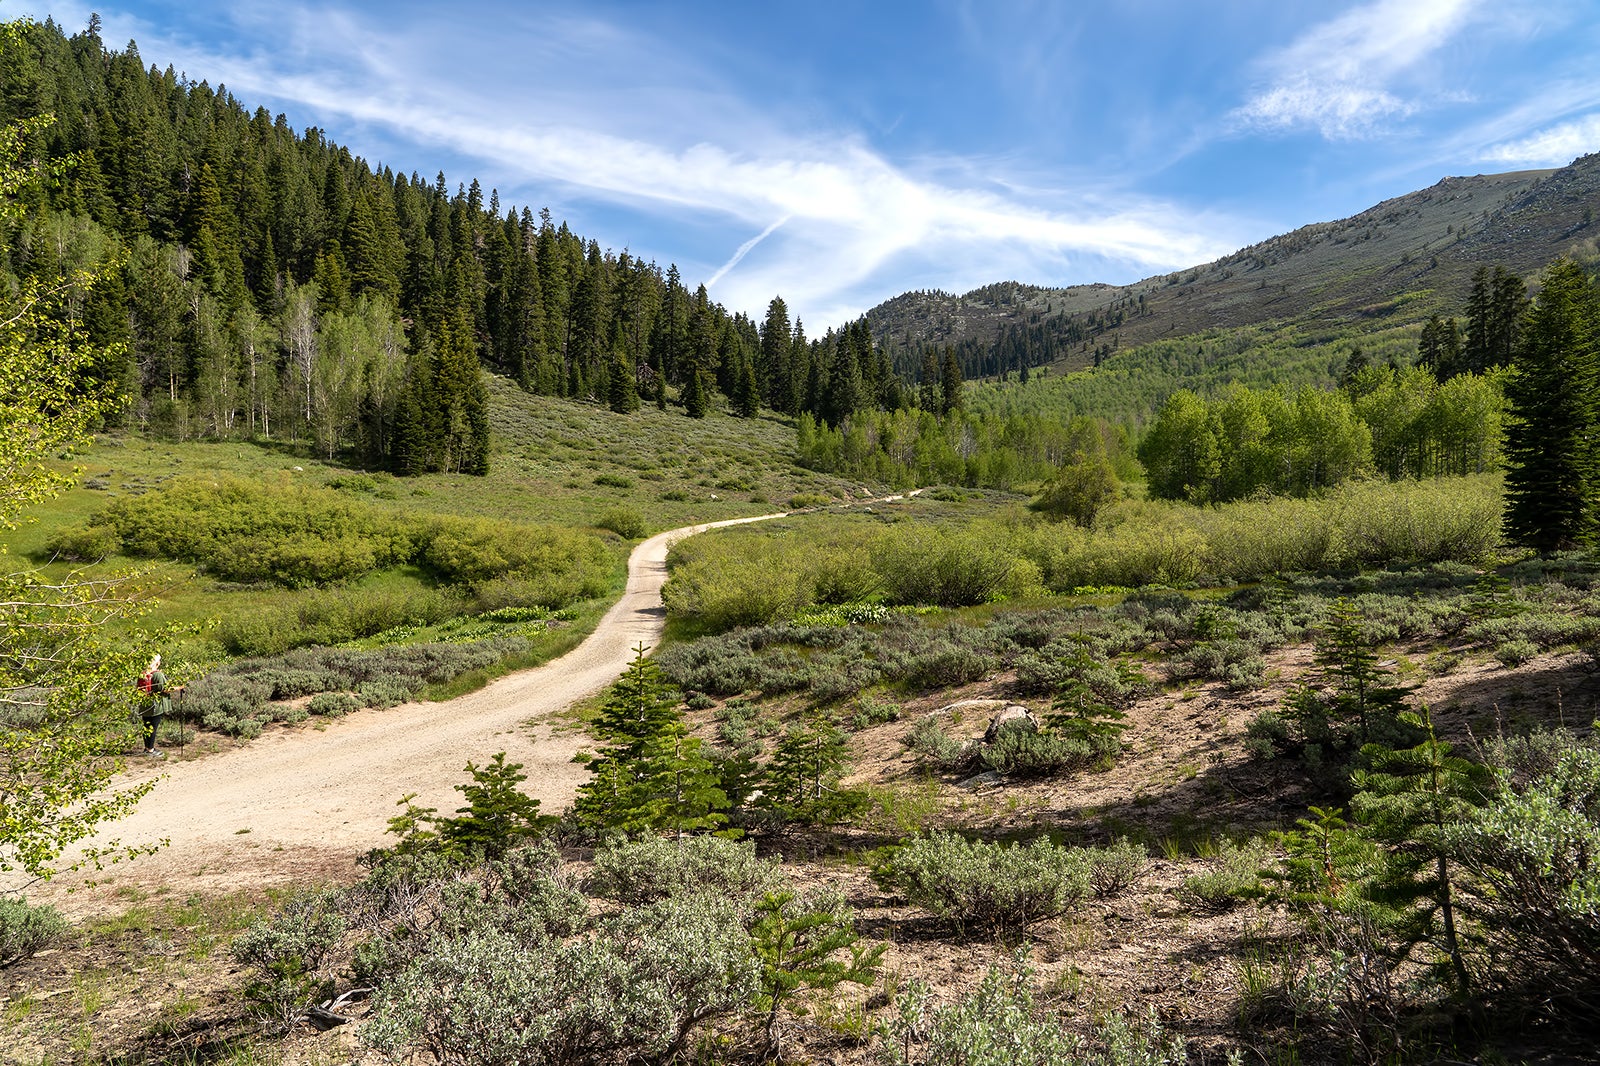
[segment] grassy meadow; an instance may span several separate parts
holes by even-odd
[[[365,512],[409,518],[470,518],[574,529],[597,537],[614,560],[612,592],[619,589],[626,555],[638,537],[668,528],[856,497],[863,487],[792,466],[793,430],[775,417],[747,420],[715,415],[701,421],[649,407],[624,420],[597,406],[529,395],[501,380],[491,378],[494,452],[488,477],[436,474],[407,478],[358,471],[318,459],[305,448],[278,442],[175,442],[114,433],[99,435],[88,448],[62,460],[83,470],[76,487],[32,510],[27,524],[0,537],[12,557],[58,572],[69,564],[53,560],[48,545],[62,530],[83,526],[114,502],[161,492],[179,480],[231,479],[256,484],[329,489]],[[293,600],[303,591],[274,585],[221,581],[182,561],[112,550],[96,568],[140,568],[140,582],[155,600],[140,625],[197,624],[267,610]],[[374,570],[338,585],[347,591],[392,595],[420,592],[438,584],[422,567],[401,565]]]

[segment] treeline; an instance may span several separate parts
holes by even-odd
[[[1454,317],[1431,316],[1423,328],[1418,347],[1418,363],[1431,369],[1442,380],[1464,373],[1483,373],[1491,369],[1508,365],[1514,358],[1521,333],[1522,321],[1530,306],[1525,284],[1521,278],[1496,264],[1492,269],[1482,265],[1475,271],[1465,313],[1465,327]]]
[[[1033,370],[1080,353],[1097,367],[1120,346],[1116,337],[1106,340],[1103,335],[1118,329],[1128,317],[1144,314],[1144,297],[1121,301],[1111,306],[1078,314],[1052,315],[1049,310],[1031,312],[1025,321],[1004,323],[992,339],[963,338],[949,346],[964,377],[1006,379],[1014,372],[1025,384]],[[929,354],[942,351],[939,341],[886,338],[884,342],[894,368],[909,379],[914,376]]]
[[[720,391],[736,414],[752,417],[763,404],[792,415],[806,409],[833,425],[861,407],[898,407],[907,401],[897,375],[862,323],[809,342],[778,300],[761,327],[685,286],[677,270],[600,248],[542,212],[503,207],[496,192],[373,166],[313,129],[295,132],[284,116],[249,110],[224,89],[144,65],[134,44],[108,51],[94,17],[84,32],[68,37],[54,22],[24,23],[0,56],[0,124],[50,116],[29,126],[25,155],[59,174],[27,194],[0,234],[0,272],[73,288],[66,315],[108,354],[96,371],[131,397],[124,418],[168,435],[269,436],[404,471],[484,469],[489,448],[480,365],[502,373],[534,392],[606,403],[621,413],[672,397],[694,416],[704,416]]]
[[[1088,455],[1110,463],[1122,477],[1133,476],[1136,472],[1126,432],[1097,419],[1033,414],[1002,416],[951,409],[941,418],[935,408],[861,412],[834,428],[802,414],[797,429],[797,460],[812,469],[904,487],[939,484],[1006,490],[1052,478],[1060,467]]]
[[[1394,479],[1478,473],[1498,464],[1504,399],[1498,376],[1460,375],[1440,384],[1428,370],[1370,367],[1356,371],[1344,389],[1326,392],[1306,385],[1297,390],[1236,388],[1217,399],[1206,400],[1185,389],[1175,393],[1166,403],[1138,447],[1152,496],[1199,503],[1235,500],[1261,494],[1303,496],[1363,475],[1378,474]]]

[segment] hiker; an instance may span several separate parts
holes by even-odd
[[[181,693],[182,686],[175,690],[169,688],[166,676],[160,668],[162,660],[160,654],[155,654],[138,682],[139,691],[147,698],[141,709],[141,718],[143,726],[144,756],[159,759],[165,758],[165,754],[156,748],[157,732],[165,716],[171,713],[172,707],[171,698],[176,693]]]

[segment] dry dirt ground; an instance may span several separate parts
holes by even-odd
[[[503,749],[531,770],[528,787],[551,811],[562,808],[582,774],[569,760],[581,740],[537,719],[604,685],[624,666],[633,644],[659,633],[659,590],[666,536],[636,550],[627,594],[596,635],[604,644],[460,700],[353,716],[327,728],[265,738],[235,752],[176,766],[139,815],[140,831],[171,833],[174,845],[153,860],[140,860],[94,891],[53,897],[66,912],[98,922],[92,947],[69,945],[0,973],[6,1003],[0,1038],[0,1064],[54,1062],[113,1053],[125,1061],[200,1061],[249,1028],[236,995],[242,981],[222,947],[266,889],[352,879],[355,855],[379,843],[398,794],[417,790],[430,806],[449,803],[463,763]],[[1191,1039],[1191,1061],[1222,1061],[1236,1037],[1246,961],[1291,932],[1281,914],[1247,905],[1214,913],[1183,903],[1176,891],[1184,878],[1206,869],[1209,843],[1224,835],[1286,824],[1304,812],[1306,798],[1291,768],[1250,760],[1243,747],[1244,726],[1311,666],[1309,646],[1277,652],[1265,688],[1240,693],[1212,683],[1162,691],[1129,710],[1126,754],[1113,769],[1068,780],[1018,784],[983,776],[960,781],[928,775],[902,743],[918,716],[938,714],[956,731],[981,736],[988,709],[961,701],[1007,697],[1008,675],[905,703],[899,719],[854,735],[855,783],[874,786],[887,801],[876,817],[843,838],[789,837],[765,844],[801,884],[831,883],[847,895],[865,936],[887,942],[886,984],[920,976],[946,1001],[975,987],[986,969],[1015,950],[986,942],[961,941],[875,885],[861,854],[918,826],[952,825],[1005,834],[1049,830],[1071,843],[1100,843],[1131,833],[1152,841],[1153,860],[1141,883],[1113,899],[1088,901],[1068,918],[1037,927],[1024,945],[1046,1004],[1079,1021],[1124,1005],[1154,1010]],[[1600,688],[1588,656],[1551,654],[1508,669],[1471,648],[1438,677],[1421,668],[1422,648],[1399,663],[1449,739],[1467,746],[1503,725],[1589,725],[1600,705]],[[857,1039],[865,993],[811,1011],[792,1032],[811,1062],[862,1063],[870,1056]],[[298,1032],[283,1045],[287,1062],[329,1064],[363,1058],[352,1025],[329,1033]],[[1526,1057],[1541,1063],[1592,1061],[1585,1054],[1543,1051]],[[1268,1048],[1245,1049],[1247,1062],[1276,1061]],[[714,712],[701,712],[700,727],[710,730]]]

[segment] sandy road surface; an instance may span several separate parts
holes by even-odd
[[[107,869],[100,889],[63,896],[71,876],[29,892],[36,899],[50,898],[68,912],[98,909],[117,886],[130,885],[206,891],[336,877],[355,873],[355,857],[385,843],[385,829],[401,795],[416,792],[418,804],[454,812],[467,760],[481,764],[502,750],[529,775],[521,787],[553,814],[568,805],[586,772],[570,758],[589,741],[581,734],[556,730],[547,719],[614,681],[631,661],[636,644],[654,645],[665,625],[661,597],[667,552],[674,541],[708,529],[784,517],[777,514],[686,527],[656,535],[637,546],[630,556],[625,592],[582,645],[550,664],[499,679],[479,691],[442,703],[409,704],[383,711],[365,711],[328,722],[326,728],[273,732],[239,748],[199,760],[148,765],[135,757],[130,779],[166,774],[130,817],[108,828],[104,836],[130,843],[168,838],[171,844],[155,855]]]

